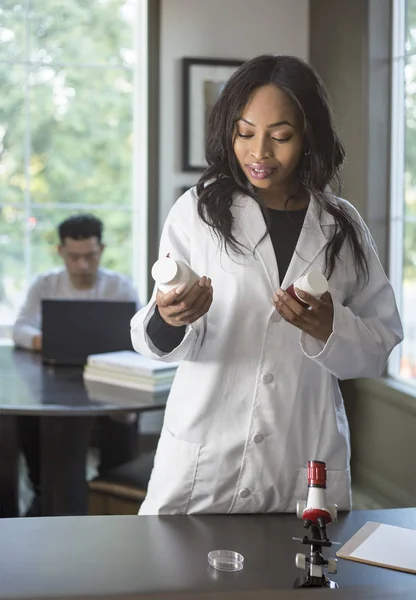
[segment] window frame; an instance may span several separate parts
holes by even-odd
[[[132,181],[132,191],[131,204],[128,211],[131,215],[132,221],[132,261],[131,278],[138,289],[142,303],[147,301],[148,294],[149,250],[148,227],[149,217],[148,184],[149,163],[148,154],[149,126],[149,100],[148,96],[149,88],[148,84],[149,76],[149,15],[153,10],[149,5],[150,0],[136,0],[135,21],[132,26],[136,60],[133,72],[134,87],[132,100],[133,106],[132,115],[133,147],[131,173]],[[28,117],[28,90],[25,89],[25,129],[24,150],[25,178],[29,178],[28,171],[30,148],[30,123]],[[25,251],[23,269],[25,270],[26,290],[30,284],[32,275],[30,262],[30,230],[25,227],[23,240]],[[29,185],[26,185],[21,205],[24,209],[27,217],[35,203],[29,201]],[[0,323],[0,339],[11,337],[13,324]],[[81,206],[69,204],[59,206],[77,209]],[[82,205],[83,209],[88,210],[92,208],[88,205]],[[15,60],[11,59],[7,62],[14,64]],[[29,59],[26,54],[25,61]]]
[[[392,42],[391,79],[391,150],[390,173],[390,204],[389,227],[389,277],[396,296],[396,300],[401,313],[403,301],[403,268],[404,246],[403,240],[404,228],[405,161],[405,82],[404,71],[406,59],[405,47],[406,25],[406,0],[396,0],[392,4]],[[388,374],[401,380],[400,373],[401,347],[397,346],[393,351],[388,364]]]

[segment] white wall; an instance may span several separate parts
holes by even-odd
[[[309,0],[161,0],[160,99],[160,226],[164,221],[169,209],[178,196],[181,186],[192,185],[198,180],[198,173],[181,173],[181,89],[182,85],[181,58],[186,57],[248,59],[263,53],[273,53],[292,54],[308,60],[309,38]]]

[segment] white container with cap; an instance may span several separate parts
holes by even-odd
[[[157,260],[154,264],[151,271],[152,276],[156,283],[159,290],[165,294],[183,284],[190,286],[200,279],[200,276],[196,273],[187,265],[182,261],[168,257]]]
[[[328,289],[328,282],[325,276],[318,270],[315,269],[310,271],[295,281],[286,291],[289,294],[303,306],[308,307],[309,305],[302,300],[296,293],[295,288],[303,291],[313,296],[314,298],[319,299]]]

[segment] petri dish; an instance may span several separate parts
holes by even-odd
[[[208,553],[208,562],[211,567],[218,570],[225,571],[233,572],[238,571],[242,569],[244,564],[244,557],[240,553],[230,550],[221,549],[219,550],[214,550]]]

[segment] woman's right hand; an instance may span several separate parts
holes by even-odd
[[[188,287],[184,284],[165,294],[158,290],[156,298],[156,302],[161,316],[164,321],[170,325],[177,327],[189,324],[194,322],[207,313],[211,305],[213,298],[213,289],[211,283],[211,279],[204,276],[190,287]]]

